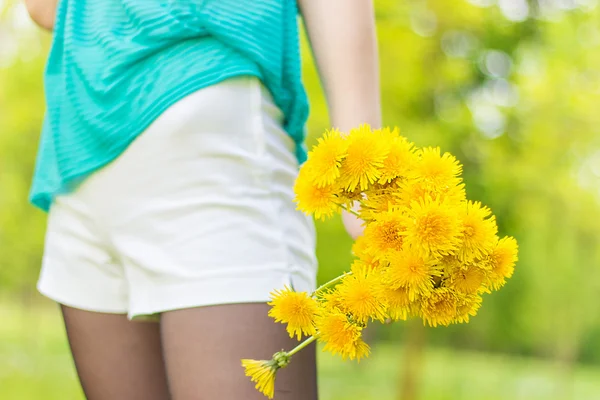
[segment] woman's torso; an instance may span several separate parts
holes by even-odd
[[[197,90],[235,76],[250,75],[259,77],[271,92],[276,103],[285,116],[285,128],[297,144],[300,161],[305,157],[302,145],[308,106],[301,80],[296,5],[294,0],[103,0],[61,0],[57,13],[54,38],[45,76],[47,110],[31,196],[34,204],[43,209],[48,209],[54,196],[70,190],[82,180],[120,155],[124,150],[149,124],[174,103]]]

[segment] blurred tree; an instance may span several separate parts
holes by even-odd
[[[44,110],[42,83],[42,69],[49,35],[41,35],[32,25],[22,4],[9,0],[0,13],[0,256],[0,291],[10,290],[16,294],[25,294],[24,299],[35,290],[34,284],[40,264],[43,239],[44,215],[29,205],[27,201],[30,180],[32,176],[40,128]]]

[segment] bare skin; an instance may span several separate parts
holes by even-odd
[[[49,31],[53,30],[58,0],[24,0],[24,2],[30,15],[33,21],[42,28]]]

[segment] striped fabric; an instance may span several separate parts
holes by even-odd
[[[48,210],[54,196],[71,190],[91,173],[112,161],[156,118],[171,105],[195,91],[233,76],[252,75],[262,79],[286,117],[285,128],[297,144],[299,161],[304,161],[304,127],[308,112],[308,104],[301,80],[296,0],[59,0],[53,41],[45,75],[45,84],[47,107],[31,194],[31,202],[43,210]]]

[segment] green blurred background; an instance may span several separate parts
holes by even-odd
[[[520,259],[513,277],[502,291],[486,297],[479,314],[468,324],[430,330],[417,321],[373,328],[367,332],[374,351],[372,357],[357,365],[323,354],[320,359],[321,397],[326,400],[377,399],[427,400],[600,399],[600,6],[597,0],[377,0],[385,124],[400,126],[405,136],[419,145],[438,145],[456,155],[464,164],[468,196],[491,207],[497,216],[501,233],[516,236],[520,245]],[[57,308],[34,291],[42,253],[45,215],[26,203],[43,113],[42,71],[51,36],[34,28],[22,4],[14,0],[0,0],[0,400],[82,399]],[[319,224],[320,280],[332,278],[350,265],[350,241],[337,219]],[[328,126],[325,103],[305,41],[305,78],[312,105],[309,145]]]

